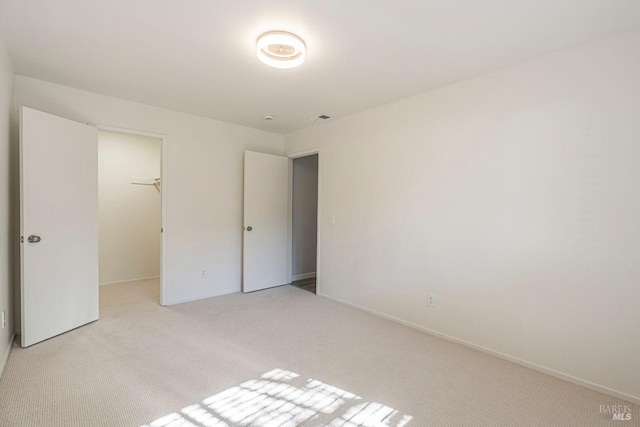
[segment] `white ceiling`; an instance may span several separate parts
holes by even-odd
[[[16,73],[56,83],[280,133],[284,133],[314,125],[310,118],[322,114],[340,117],[519,62],[640,25],[640,0],[270,0],[0,0],[0,24],[12,56]],[[289,70],[272,69],[261,63],[255,56],[255,42],[259,34],[271,30],[286,30],[300,35],[307,43],[308,59],[300,68]],[[272,113],[277,120],[266,123],[261,117]]]

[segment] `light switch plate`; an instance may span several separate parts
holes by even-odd
[[[433,307],[435,307],[437,302],[437,298],[435,294],[430,293],[428,296],[427,302],[428,306]]]

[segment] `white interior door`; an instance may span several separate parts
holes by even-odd
[[[20,117],[20,177],[21,193],[21,325],[22,347],[29,346],[98,319],[98,215],[97,128],[24,107]]]
[[[245,155],[244,184],[244,222],[243,255],[243,292],[249,292],[281,285],[288,283],[288,191],[289,161],[286,157],[246,151]]]

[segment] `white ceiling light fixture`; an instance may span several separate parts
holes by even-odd
[[[294,34],[282,31],[273,31],[262,34],[257,41],[257,55],[260,60],[267,65],[277,68],[287,69],[299,66],[305,61],[306,55],[306,46],[303,40]]]

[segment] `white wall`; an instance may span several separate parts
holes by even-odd
[[[0,330],[0,376],[3,371],[13,335],[13,296],[14,292],[13,279],[13,274],[15,262],[15,211],[12,201],[15,197],[13,187],[15,176],[14,147],[11,136],[11,107],[13,100],[13,70],[11,61],[3,39],[0,35],[0,312],[5,310],[7,322],[6,328]]]
[[[534,364],[613,390],[633,401],[640,402],[640,140],[640,31],[632,31],[553,54],[522,64],[288,135],[285,144],[289,153],[321,146],[321,288],[322,294]],[[426,303],[429,291],[438,295],[438,307],[430,308]],[[336,225],[328,225],[329,214],[336,214]]]
[[[318,185],[318,155],[313,155],[293,159],[292,218],[292,271],[293,281],[298,276],[313,277],[316,271],[317,239],[317,207]]]
[[[135,185],[131,183],[132,177],[160,178],[161,139],[115,132],[100,131],[98,143],[99,169],[99,276],[101,284],[155,277],[160,276],[161,236],[161,200],[160,191],[154,186]]]
[[[166,244],[167,302],[172,304],[241,290],[243,162],[244,149],[275,154],[283,154],[283,136],[200,117],[70,88],[21,76],[15,76],[15,107],[26,106],[80,122],[107,125],[162,134],[167,137],[166,179],[167,203],[167,217],[165,221]],[[208,272],[202,279],[199,272],[204,269]]]

